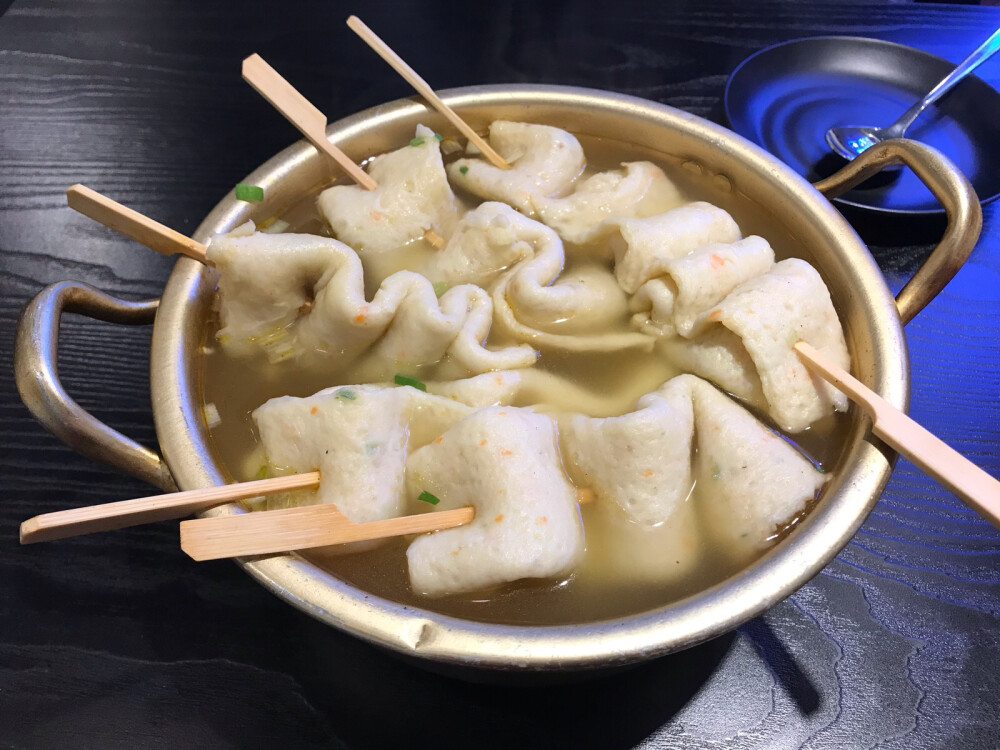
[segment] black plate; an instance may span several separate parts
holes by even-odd
[[[844,164],[844,159],[831,153],[823,137],[829,127],[855,125],[888,126],[955,68],[955,64],[911,47],[873,39],[849,37],[816,37],[785,42],[759,51],[742,62],[727,80],[724,108],[734,131],[764,147],[811,181],[827,176]],[[1000,196],[1000,93],[972,75],[915,120],[905,136],[933,146],[949,157],[971,182],[983,203]],[[893,170],[877,176],[836,200],[846,205],[891,214],[924,215],[943,214],[943,208],[910,170]]]

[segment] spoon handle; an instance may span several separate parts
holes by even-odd
[[[966,58],[947,76],[942,80],[918,102],[909,109],[894,123],[885,130],[892,131],[892,136],[901,137],[905,131],[919,115],[925,109],[940,98],[981,64],[997,52],[1000,48],[1000,29],[998,29]]]
[[[862,384],[828,358],[805,342],[800,341],[794,347],[805,364],[844,393],[864,410],[873,420],[872,432],[942,485],[951,491],[995,526],[1000,527],[1000,482]]]

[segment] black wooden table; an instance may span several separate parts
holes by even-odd
[[[265,56],[333,119],[410,91],[344,28],[343,19],[357,10],[438,88],[485,82],[554,82],[624,91],[723,121],[720,99],[726,77],[743,57],[776,41],[818,34],[863,35],[907,43],[956,61],[1000,23],[1000,9],[922,4],[726,2],[385,2],[351,5],[324,0],[300,3],[28,0],[14,3],[0,19],[0,432],[3,500],[0,510],[0,746],[21,748],[278,747],[923,748],[994,748],[1000,745],[1000,533],[902,460],[882,499],[856,538],[822,574],[775,608],[726,637],[610,679],[563,687],[513,689],[465,684],[426,673],[322,625],[274,599],[229,562],[194,564],[178,550],[176,522],[24,548],[15,541],[19,522],[40,512],[149,494],[151,488],[74,454],[37,426],[17,397],[10,369],[15,321],[23,304],[48,282],[76,278],[131,300],[158,296],[172,264],[65,208],[64,189],[75,181],[87,184],[187,233],[233,184],[298,135],[239,78],[239,61],[254,50]],[[913,372],[912,415],[997,476],[1000,467],[1000,209],[986,207],[983,237],[963,271],[907,329]],[[129,435],[155,445],[148,394],[148,329],[125,329],[69,318],[64,325],[61,374],[82,405]],[[925,244],[872,248],[892,287],[897,290],[929,250]],[[983,67],[982,77],[1000,86],[1000,62]]]

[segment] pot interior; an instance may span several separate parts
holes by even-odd
[[[503,670],[539,670],[602,667],[631,663],[686,647],[734,628],[783,598],[818,572],[849,540],[876,501],[890,473],[892,458],[865,441],[868,422],[853,409],[845,446],[817,505],[802,523],[764,556],[731,578],[679,602],[618,620],[552,627],[527,627],[471,622],[400,604],[362,592],[295,555],[283,555],[239,561],[250,574],[279,596],[317,618],[389,649],[438,662]],[[780,254],[805,258],[821,272],[843,323],[855,376],[897,407],[906,408],[909,382],[904,338],[892,298],[875,263],[855,233],[819,193],[768,154],[725,129],[670,107],[612,93],[550,86],[490,86],[444,91],[444,99],[481,132],[495,118],[536,122],[562,127],[579,135],[627,142],[657,152],[659,162],[674,166],[715,203],[731,212],[745,232],[765,235]],[[227,481],[210,448],[198,401],[196,362],[216,280],[214,271],[188,259],[179,260],[166,287],[154,330],[151,369],[152,399],[161,448],[179,487],[189,489]],[[279,154],[243,180],[264,187],[267,201],[257,205],[224,198],[194,234],[200,242],[251,219],[272,217],[331,179],[332,166],[308,144],[301,141]],[[327,128],[331,140],[357,161],[407,143],[418,121],[446,133],[452,130],[442,117],[417,100],[400,100],[344,119]],[[219,508],[207,515],[236,512],[231,508]]]

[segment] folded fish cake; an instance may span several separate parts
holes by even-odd
[[[582,181],[573,193],[565,197],[549,198],[542,196],[535,199],[536,211],[542,222],[556,230],[563,240],[576,244],[589,244],[602,238],[605,233],[603,221],[614,218],[641,218],[656,215],[678,206],[683,202],[680,191],[658,166],[646,161],[622,163],[622,169],[597,173]]]
[[[413,271],[399,271],[383,279],[371,301],[366,300],[364,270],[356,253],[348,246],[332,238],[303,234],[271,234],[253,232],[252,225],[211,239],[207,258],[220,269],[220,315],[222,326],[217,337],[228,353],[245,358],[262,351],[272,363],[292,360],[336,374],[363,357],[367,379],[385,380],[398,370],[413,370],[439,362],[447,354],[465,374],[531,366],[536,354],[527,346],[492,348],[484,346],[493,318],[493,301],[483,289],[467,284],[448,289],[439,300],[429,280]]]
[[[458,205],[449,185],[443,164],[438,140],[433,131],[420,124],[410,145],[374,158],[368,172],[379,186],[370,191],[357,185],[338,185],[324,190],[316,201],[319,211],[337,238],[355,248],[365,261],[371,256],[396,250],[422,237],[428,229],[447,239],[459,218]]]
[[[632,521],[649,526],[660,524],[676,526],[672,544],[683,544],[694,536],[690,491],[696,486],[694,510],[706,523],[701,524],[730,555],[745,561],[767,546],[777,530],[805,508],[827,478],[787,442],[767,428],[739,404],[699,377],[681,374],[639,400],[637,410],[619,417],[597,419],[576,415],[564,420],[562,434],[565,461],[573,481],[592,486],[599,502],[616,504]],[[693,564],[697,546],[669,551],[677,558],[663,572],[670,573],[678,562]]]
[[[628,304],[635,314],[632,319],[633,327],[665,336],[679,335],[690,338],[701,332],[708,323],[706,316],[711,307],[719,303],[743,282],[764,274],[774,265],[774,253],[767,241],[759,237],[753,236],[729,244],[717,243],[704,246],[681,257],[663,262],[663,275],[643,284]]]
[[[564,275],[565,249],[557,233],[542,223],[521,215],[509,208],[494,203],[496,214],[505,216],[509,229],[508,241],[529,248],[531,253],[505,271],[494,284],[492,291],[494,320],[499,330],[515,339],[528,342],[535,346],[576,351],[611,351],[630,348],[652,348],[653,340],[646,335],[610,330],[623,320],[627,311],[627,300],[610,271],[594,263],[579,265],[571,272]]]
[[[468,283],[485,286],[496,279],[503,271],[536,254],[534,243],[547,228],[530,221],[505,204],[498,202],[485,202],[464,216],[444,248],[433,256],[424,273],[433,281],[450,285]]]
[[[313,235],[287,233],[273,235],[254,231],[253,224],[246,224],[228,233],[214,236],[208,245],[207,258],[219,271],[220,328],[217,337],[225,350],[235,357],[248,357],[263,350],[272,362],[300,356],[315,341],[299,342],[298,326],[304,310],[311,307],[323,281],[330,278],[343,267],[358,262],[352,250],[338,241]]]
[[[475,412],[423,448],[412,453],[406,463],[406,484],[412,499],[427,491],[441,500],[436,508],[441,510],[471,505],[476,509],[475,519],[468,525],[419,537],[410,544],[406,554],[412,590],[429,597],[474,591],[525,578],[553,578],[570,572],[584,554],[583,531],[576,500],[576,491],[562,472],[553,419],[528,410],[510,407],[492,407]]]
[[[665,262],[685,255],[701,247],[714,243],[733,243],[741,238],[740,228],[727,212],[709,203],[698,201],[675,208],[664,213],[646,218],[616,219],[607,221],[617,231],[611,235],[611,246],[615,258],[614,273],[623,289],[633,295],[642,284],[661,275],[665,270]]]
[[[639,399],[636,410],[618,417],[592,418],[578,413],[562,421],[560,432],[566,465],[571,477],[578,485],[591,487],[599,499],[617,504],[635,522],[650,525],[667,521],[687,498],[692,488],[692,440],[694,431],[693,414],[689,390],[682,379],[674,378],[658,390]]]
[[[461,159],[449,165],[447,170],[453,184],[485,200],[502,201],[528,215],[533,215],[537,198],[557,195],[565,190],[583,170],[585,158],[581,145],[574,136],[564,130],[544,125],[499,120],[490,124],[489,143],[511,167],[504,170],[480,159]]]
[[[800,432],[819,419],[847,407],[846,396],[809,371],[795,353],[794,346],[799,340],[808,342],[845,369],[850,368],[850,359],[842,329],[827,288],[816,270],[803,260],[793,258],[778,262],[767,273],[742,283],[714,307],[705,313],[704,320],[708,325],[703,335],[690,341],[676,339],[663,343],[663,352],[685,369],[710,380],[756,405],[762,396],[767,412],[781,428],[790,432]],[[749,388],[744,393],[730,384]]]
[[[694,471],[695,479],[703,489],[699,511],[705,522],[703,526],[728,556],[745,562],[770,545],[776,532],[800,513],[817,494],[828,478],[784,439],[770,430],[747,411],[708,383],[692,376],[681,376],[689,380],[694,408],[698,450]]]
[[[315,503],[335,503],[340,511],[352,521],[363,522],[395,517],[404,514],[403,478],[407,451],[420,446],[473,411],[471,407],[451,399],[424,393],[409,386],[395,387],[361,385],[330,388],[305,398],[285,397],[271,399],[253,412],[264,450],[270,464],[281,470],[299,473],[320,470],[321,481],[315,495]]]

